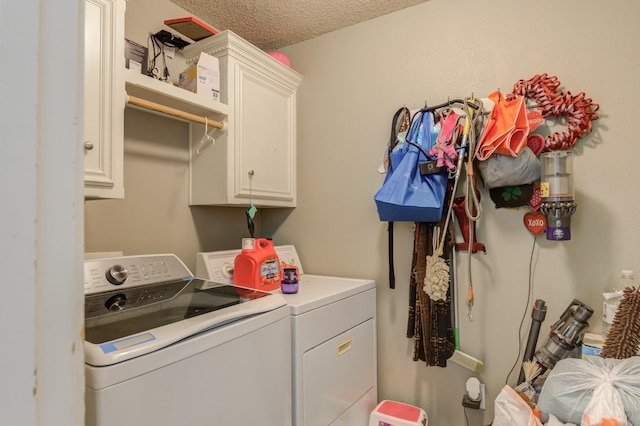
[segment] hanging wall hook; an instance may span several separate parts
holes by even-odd
[[[226,132],[226,128],[227,126],[226,122],[222,122],[222,127],[218,129],[219,128],[213,127],[210,133],[209,131],[208,118],[205,116],[204,121],[205,127],[203,136],[202,137],[198,149],[195,151],[198,156],[204,148],[205,148],[210,142],[211,146],[215,145],[216,141],[212,134],[217,130],[222,133]]]

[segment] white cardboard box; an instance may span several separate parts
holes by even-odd
[[[581,357],[585,358],[589,356],[600,356],[604,345],[604,340],[601,334],[590,333],[586,332],[583,338],[581,349]]]
[[[220,78],[219,59],[206,53],[201,52],[196,64],[191,65],[182,72],[179,77],[179,87],[209,98],[216,101],[220,101]]]

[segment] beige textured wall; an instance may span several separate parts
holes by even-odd
[[[636,114],[640,72],[640,30],[635,22],[640,13],[640,4],[631,0],[616,2],[615,6],[594,1],[541,1],[534,4],[501,0],[433,1],[286,48],[292,64],[304,77],[299,93],[299,144],[298,171],[299,205],[282,226],[279,212],[268,212],[262,224],[279,240],[296,244],[308,272],[376,278],[378,286],[379,397],[414,403],[427,410],[431,425],[465,425],[461,404],[465,380],[473,374],[452,363],[446,370],[411,361],[412,341],[405,336],[412,237],[409,223],[396,225],[396,290],[387,289],[386,224],[379,222],[372,197],[384,179],[377,171],[388,138],[391,116],[402,105],[414,108],[468,95],[484,96],[499,88],[508,93],[515,82],[543,72],[558,76],[565,89],[575,93],[583,91],[602,106],[594,134],[579,143],[574,164],[577,211],[573,218],[572,241],[560,243],[533,238],[523,227],[523,211],[496,209],[485,191],[482,202],[483,211],[477,231],[479,240],[486,244],[488,253],[473,255],[471,270],[476,293],[475,319],[471,324],[461,312],[461,350],[484,360],[485,368],[479,378],[488,385],[488,408],[485,414],[469,411],[471,425],[489,424],[493,415],[493,402],[517,357],[519,324],[524,314],[523,339],[528,335],[530,316],[527,301],[530,257],[534,248],[532,296],[546,301],[549,309],[539,342],[546,342],[548,328],[575,297],[595,308],[592,330],[599,331],[601,311],[600,291],[608,278],[625,267],[640,270],[637,173]],[[465,298],[467,279],[467,254],[459,255],[460,299]],[[514,384],[518,374],[514,373],[508,383]]]
[[[195,273],[195,252],[240,248],[242,237],[248,237],[244,208],[188,207],[188,124],[134,109],[127,109],[125,113],[125,162],[124,166],[125,196],[124,200],[90,200],[85,202],[85,252],[123,251],[125,255],[159,253],[175,253]],[[260,232],[260,212],[256,218],[256,230]]]

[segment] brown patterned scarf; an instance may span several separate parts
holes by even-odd
[[[409,308],[407,330],[407,337],[414,339],[414,361],[423,360],[429,366],[435,366],[446,367],[446,360],[452,356],[455,350],[451,303],[451,282],[454,278],[450,276],[450,287],[445,301],[432,301],[423,289],[426,267],[426,257],[434,252],[433,241],[434,226],[439,226],[442,230],[445,221],[441,219],[441,223],[415,223],[414,248],[412,263],[412,271],[410,281]],[[455,241],[453,225],[450,221],[445,240],[444,251],[442,258],[450,265],[450,257]]]

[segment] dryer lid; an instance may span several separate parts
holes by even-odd
[[[295,294],[287,294],[283,296],[290,307],[292,315],[298,315],[358,294],[375,289],[375,281],[366,279],[355,279],[338,277],[303,274],[299,280],[299,291]]]

